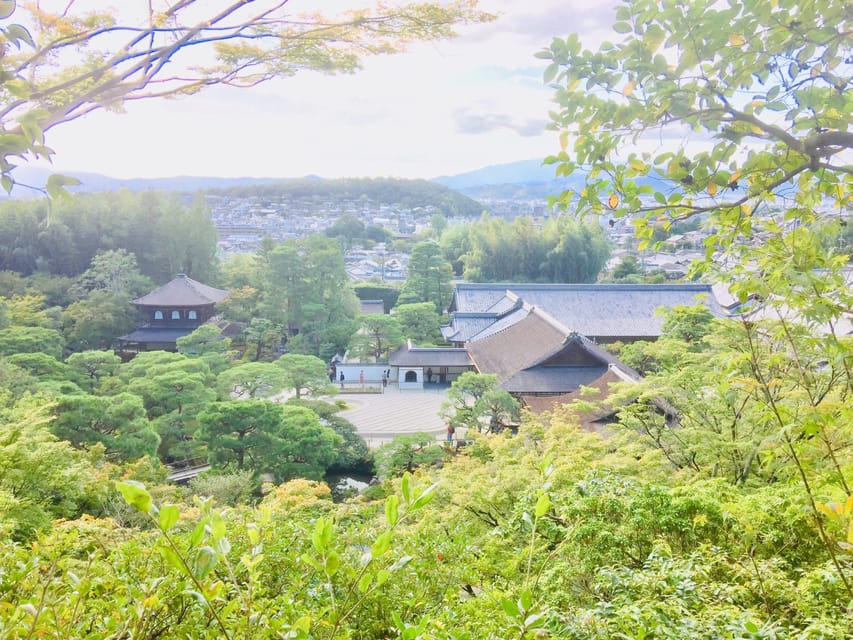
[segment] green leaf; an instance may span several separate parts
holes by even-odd
[[[666,38],[666,33],[659,25],[652,23],[646,30],[643,37],[644,44],[650,53],[655,53]]]
[[[179,518],[179,507],[175,505],[165,505],[160,508],[159,519],[159,525],[162,531],[169,531],[177,522]]]
[[[68,197],[68,193],[65,188],[67,186],[72,186],[79,185],[80,181],[76,178],[65,176],[58,174],[52,174],[48,179],[45,187],[49,196],[54,199],[63,199]]]
[[[326,558],[324,569],[327,576],[333,576],[337,572],[340,565],[339,555],[336,552],[332,551]]]
[[[515,602],[510,599],[506,598],[501,598],[501,605],[504,610],[510,618],[521,619],[521,613],[518,607]]]
[[[533,602],[532,592],[528,589],[524,589],[520,596],[519,603],[521,608],[526,611],[531,609]]]
[[[319,518],[316,523],[312,538],[312,544],[318,552],[324,551],[331,541],[333,537],[333,525],[331,520],[327,518]]]
[[[6,29],[6,33],[8,40],[20,48],[19,43],[22,41],[34,48],[36,45],[29,31],[23,26],[19,24],[11,24]]]
[[[253,545],[257,545],[260,540],[260,531],[258,527],[255,523],[250,523],[247,527],[247,531],[250,543]]]
[[[192,547],[196,546],[203,540],[206,523],[206,518],[196,525],[190,537],[190,543]]]
[[[217,542],[226,536],[226,526],[221,514],[214,512],[211,519],[211,531],[213,540]]]
[[[525,618],[524,623],[524,627],[529,629],[536,623],[543,618],[543,614],[539,613],[535,613],[537,614],[532,614]]]
[[[16,8],[16,0],[0,0],[0,19],[5,19],[11,16],[14,12]]]
[[[410,485],[411,475],[408,471],[403,474],[401,481],[401,492],[404,500],[406,504],[409,504],[411,500]]]
[[[127,503],[138,510],[144,513],[150,513],[153,506],[151,497],[145,488],[143,484],[132,480],[124,482],[116,481],[115,484],[116,489],[120,492]]]
[[[389,525],[394,526],[398,521],[398,504],[399,500],[396,495],[391,495],[386,499],[385,506],[385,515]]]
[[[621,34],[629,33],[634,30],[629,23],[625,22],[616,22],[613,26],[614,31]]]
[[[200,548],[193,564],[193,575],[199,579],[204,579],[214,568],[218,561],[216,550],[208,546]]]
[[[422,492],[413,503],[410,508],[411,511],[415,511],[421,508],[429,503],[434,497],[434,491],[437,485],[433,484]]]
[[[366,573],[360,577],[358,584],[358,589],[360,593],[365,593],[368,589],[373,578],[372,574]]]
[[[547,84],[553,81],[557,75],[560,69],[560,67],[557,63],[553,63],[547,66],[543,74],[543,82]]]
[[[186,570],[179,556],[171,547],[165,546],[159,546],[158,550],[168,564],[174,568],[182,572]]]
[[[550,500],[547,494],[543,494],[538,498],[535,510],[535,514],[536,518],[540,518],[546,514],[550,507]]]
[[[392,532],[390,531],[386,531],[378,537],[371,546],[371,553],[374,558],[379,558],[389,549]]]
[[[301,559],[304,563],[312,567],[317,571],[323,571],[324,567],[315,559],[307,554],[302,554]]]

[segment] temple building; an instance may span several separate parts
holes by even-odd
[[[183,274],[178,274],[174,279],[145,295],[131,301],[145,316],[145,322],[132,333],[117,338],[115,348],[117,352],[130,355],[138,352],[159,350],[176,351],[176,342],[178,338],[188,335],[200,326],[215,317],[215,305],[227,298],[230,292],[209,286],[194,280]]]

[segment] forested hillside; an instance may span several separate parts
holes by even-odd
[[[377,205],[394,205],[409,209],[421,208],[437,210],[446,216],[477,217],[483,212],[483,207],[474,200],[452,189],[424,180],[409,180],[385,178],[350,178],[329,180],[320,178],[286,179],[270,184],[237,186],[224,189],[212,189],[211,193],[241,197],[253,196],[262,199],[305,201],[318,203],[341,202],[359,202]]]

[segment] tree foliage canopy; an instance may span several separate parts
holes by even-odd
[[[445,259],[439,243],[430,241],[418,243],[413,248],[409,264],[407,278],[400,292],[397,304],[407,304],[423,302],[431,302],[438,313],[443,313],[447,308],[452,298],[452,265]]]
[[[549,218],[541,227],[536,227],[530,217],[519,217],[510,222],[483,215],[479,221],[471,225],[452,227],[441,237],[444,254],[452,264],[462,267],[465,279],[474,282],[594,282],[610,256],[610,246],[599,224],[580,223],[567,216]]]
[[[656,225],[666,228],[678,221],[702,214],[710,235],[705,239],[706,260],[696,265],[727,284],[740,304],[741,323],[708,333],[700,318],[685,315],[667,328],[673,335],[656,349],[630,355],[657,373],[629,395],[644,401],[626,410],[625,424],[644,430],[674,465],[703,473],[725,472],[734,481],[773,480],[788,473],[797,478],[836,576],[852,598],[853,586],[818,504],[827,474],[850,496],[849,470],[837,455],[850,444],[847,411],[851,386],[849,326],[853,297],[848,274],[850,256],[828,237],[839,235],[827,220],[829,212],[850,219],[853,151],[849,4],[841,0],[752,2],[626,0],[616,11],[618,41],[603,43],[597,51],[584,50],[577,34],[555,41],[539,56],[550,61],[544,77],[556,87],[553,126],[560,131],[561,151],[547,159],[562,176],[581,168],[586,174],[583,190],[561,194],[558,203],[581,212],[633,215],[643,248],[654,238]],[[705,332],[701,349],[683,342],[686,337]],[[816,457],[825,456],[832,470],[823,468]]]
[[[562,150],[548,159],[562,176],[581,169],[589,174],[583,191],[562,193],[558,203],[586,212],[614,211],[616,215],[638,214],[665,224],[710,210],[726,229],[751,233],[753,213],[775,203],[786,209],[785,219],[809,218],[824,199],[843,209],[850,206],[851,165],[853,98],[851,79],[849,3],[842,0],[715,3],[707,0],[686,3],[673,0],[628,0],[616,7],[616,42],[604,42],[597,51],[585,50],[577,33],[555,41],[538,56],[550,62],[544,77],[556,87],[553,127],[559,131]],[[649,226],[641,232],[648,240],[653,232]]]

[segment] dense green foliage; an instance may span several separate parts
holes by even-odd
[[[394,311],[395,317],[399,323],[404,336],[419,346],[435,345],[444,341],[440,329],[441,319],[437,312],[433,303],[429,302],[417,302],[419,303],[399,304]]]
[[[367,315],[359,317],[358,329],[351,339],[348,348],[354,358],[364,361],[378,361],[388,357],[389,353],[403,344],[404,340],[402,329],[399,322],[394,316],[386,315]]]
[[[432,303],[438,313],[443,313],[449,306],[453,293],[453,288],[451,283],[453,274],[451,264],[444,258],[440,245],[435,242],[422,242],[414,245],[408,267],[408,276],[401,290],[397,305],[428,302]]]
[[[399,286],[388,284],[381,284],[373,282],[358,282],[353,284],[353,289],[356,295],[361,301],[370,300],[383,300],[384,306],[386,310],[392,309],[397,303],[400,292]]]
[[[349,287],[340,246],[335,240],[319,235],[315,235],[302,239],[289,241],[273,246],[259,254],[262,279],[255,288],[262,292],[260,307],[263,317],[285,328],[284,336],[288,349],[293,352],[317,355],[325,360],[342,351],[352,331],[351,323],[357,312],[357,300]]]
[[[447,422],[455,426],[462,426],[479,431],[501,432],[507,425],[517,423],[521,406],[508,392],[498,389],[498,380],[496,374],[481,374],[471,371],[462,374],[453,382],[442,407],[442,415]]]
[[[324,232],[327,236],[338,239],[345,250],[350,249],[356,242],[361,245],[370,245],[376,243],[383,243],[393,241],[393,234],[382,226],[373,224],[365,225],[361,219],[350,214],[344,214],[337,218]]]
[[[576,283],[594,282],[610,256],[610,246],[600,226],[594,223],[580,223],[566,215],[550,218],[538,229],[529,217],[519,217],[510,222],[484,215],[477,223],[463,227],[451,227],[442,235],[441,244],[445,257],[452,265],[457,274],[464,275],[465,280],[473,282],[552,282]]]
[[[38,555],[11,545],[0,554],[0,599],[8,605],[0,627],[5,637],[23,637],[34,628],[44,634],[76,637],[83,628],[101,638],[120,628],[202,637],[273,637],[284,631],[296,638],[393,637],[451,639],[664,637],[669,638],[846,638],[850,628],[843,585],[833,577],[796,483],[781,482],[748,488],[672,470],[655,452],[621,437],[609,441],[578,430],[561,416],[539,423],[528,423],[517,436],[483,436],[442,468],[385,483],[385,504],[362,500],[335,506],[324,486],[297,481],[272,489],[257,508],[239,507],[220,512],[204,501],[181,507],[181,494],[152,487],[150,494],[131,482],[118,485],[128,501],[149,515],[143,528],[89,519],[59,525],[40,542]],[[418,449],[398,442],[396,452]]]
[[[142,193],[121,191],[95,194],[80,194],[61,202],[49,203],[44,200],[17,200],[0,203],[0,270],[12,270],[27,276],[37,271],[76,278],[93,265],[93,259],[99,253],[119,250],[133,255],[141,273],[157,283],[166,282],[180,272],[204,282],[213,282],[215,278],[216,233],[204,204],[197,202],[188,207],[183,205],[176,194]]]

